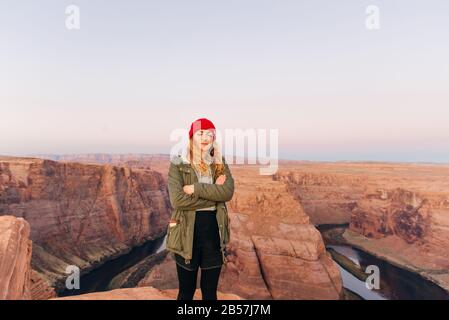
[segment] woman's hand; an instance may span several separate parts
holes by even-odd
[[[215,184],[219,185],[223,185],[226,179],[226,175],[220,175],[216,180]]]
[[[187,194],[189,194],[189,195],[194,193],[194,185],[186,185],[183,187],[183,191]]]

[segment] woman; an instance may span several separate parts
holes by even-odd
[[[167,250],[173,252],[176,263],[179,285],[178,300],[192,300],[196,288],[198,268],[201,268],[201,291],[203,300],[217,300],[216,292],[222,265],[227,262],[225,247],[230,238],[229,218],[225,202],[231,200],[234,192],[234,181],[229,168],[217,145],[215,127],[209,119],[201,118],[192,123],[189,133],[189,144],[185,155],[179,155],[171,159],[168,177],[168,185],[170,201],[174,210],[168,227],[166,244]]]

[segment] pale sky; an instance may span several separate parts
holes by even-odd
[[[410,0],[382,1],[286,1],[241,0],[223,1],[156,1],[0,0],[0,154],[13,155],[44,153],[169,153],[172,143],[168,138],[174,129],[187,128],[193,120],[206,116],[220,129],[279,129],[279,157],[289,159],[322,160],[365,160],[449,162],[449,0],[414,1]],[[71,3],[80,8],[80,30],[67,30],[65,9]],[[365,25],[367,5],[377,5],[380,11],[380,30],[368,30]]]

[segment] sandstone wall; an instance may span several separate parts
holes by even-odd
[[[30,277],[31,275],[30,264],[32,248],[32,244],[29,239],[30,227],[28,223],[23,219],[18,219],[12,216],[0,216],[0,300],[31,299],[30,288]]]
[[[333,223],[344,213],[350,223],[349,230],[345,232],[344,238],[353,245],[407,269],[422,275],[445,288],[449,288],[449,257],[447,250],[449,243],[449,166],[433,164],[393,163],[362,163],[339,162],[337,163],[313,163],[283,167],[276,176],[276,180],[285,182],[296,199],[305,205],[305,210],[312,220],[326,224]]]
[[[232,171],[235,181],[235,193],[233,198],[228,204],[231,226],[231,241],[228,247],[228,262],[222,270],[219,285],[220,292],[236,294],[245,299],[340,299],[342,292],[342,282],[339,269],[325,250],[324,244],[320,234],[310,222],[299,202],[287,191],[287,187],[284,183],[273,180],[272,176],[260,176],[257,167],[245,166],[232,166]],[[153,286],[162,289],[177,288],[176,267],[172,255],[168,255],[164,261],[150,270],[137,285],[142,286]]]
[[[65,276],[66,265],[75,265],[87,271],[108,259],[125,252],[144,241],[161,236],[165,233],[170,213],[170,206],[165,182],[161,174],[156,171],[115,166],[72,163],[62,163],[44,159],[0,157],[0,215],[8,214],[24,218],[31,226],[30,238],[33,242],[32,266],[47,282],[53,285]]]

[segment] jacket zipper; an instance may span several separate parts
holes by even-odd
[[[185,262],[185,264],[190,264],[191,259],[187,259],[186,257]],[[185,239],[186,237],[187,239],[188,232],[187,230],[186,235]],[[193,249],[194,248],[190,249],[193,250]]]
[[[186,176],[192,175],[191,174],[191,173],[190,169],[184,168],[183,167],[182,173],[183,171]],[[185,258],[184,260],[185,264],[190,264],[190,259]],[[185,236],[186,239],[189,231],[187,230],[186,230],[184,234]],[[184,227],[187,229],[187,226]],[[191,179],[190,180],[191,182]]]
[[[224,264],[225,263],[227,262],[227,259],[224,253],[223,240],[221,229],[221,227],[219,227],[220,241],[220,248]]]

